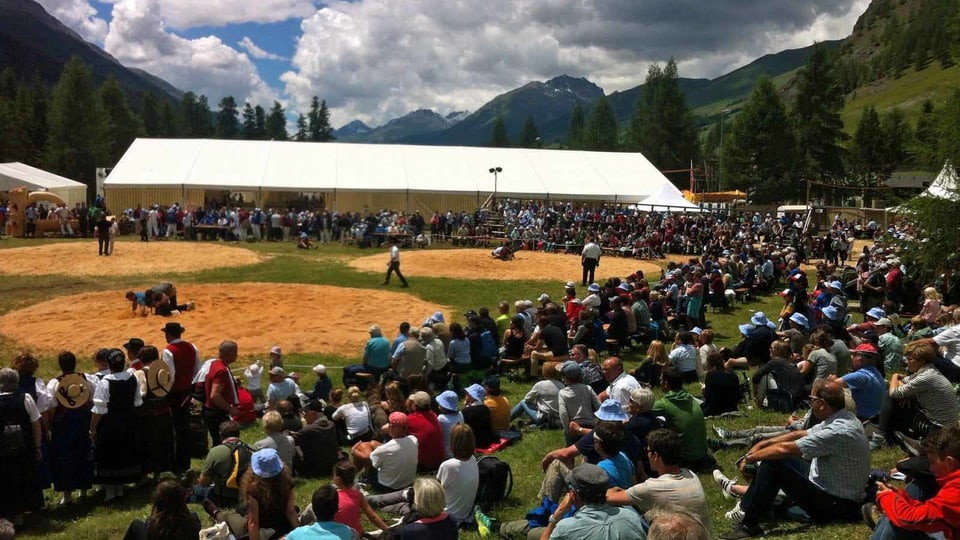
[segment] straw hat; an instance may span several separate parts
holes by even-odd
[[[55,396],[60,405],[67,409],[79,409],[85,407],[92,397],[92,389],[89,383],[83,375],[79,373],[67,373],[58,378],[59,384]]]
[[[173,384],[173,377],[165,363],[161,361],[154,361],[144,367],[144,371],[146,375],[148,393],[149,392],[158,397],[166,396],[172,388]]]

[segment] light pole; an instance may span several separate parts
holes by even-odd
[[[489,168],[489,173],[494,174],[494,181],[493,200],[494,206],[496,203],[498,187],[498,175],[503,169],[499,166]]]
[[[730,112],[730,108],[721,110],[720,127],[720,151],[719,164],[720,172],[719,177],[718,188],[721,192],[724,186],[722,181],[723,171],[724,138],[723,136],[724,122],[724,116]]]

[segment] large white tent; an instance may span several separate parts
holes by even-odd
[[[934,197],[953,200],[957,200],[960,189],[956,172],[953,166],[947,161],[936,178],[931,184],[920,196]]]
[[[415,209],[444,209],[456,204],[467,210],[494,193],[500,197],[604,201],[662,208],[696,210],[696,206],[685,200],[679,190],[641,154],[530,149],[323,143],[189,139],[137,139],[104,181],[109,205],[129,206],[191,200],[198,204],[201,192],[242,192],[255,194],[258,203],[284,192],[325,193],[330,207],[344,210],[357,209],[361,206]],[[494,176],[488,170],[497,166],[503,170]]]
[[[0,163],[0,191],[9,191],[20,188],[25,188],[29,191],[44,191],[56,194],[72,207],[76,203],[85,201],[87,185],[19,162],[11,162],[9,163]]]

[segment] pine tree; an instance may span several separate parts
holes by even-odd
[[[863,111],[852,142],[851,155],[853,163],[852,171],[862,186],[874,187],[879,186],[887,176],[886,165],[884,155],[885,143],[879,115],[874,107],[867,107]]]
[[[243,110],[242,117],[243,118],[241,132],[242,138],[246,140],[255,140],[258,138],[257,133],[257,123],[256,112],[253,107],[249,102],[246,102]]]
[[[181,136],[181,130],[177,115],[172,104],[169,100],[165,99],[161,101],[159,119],[159,130],[158,137],[173,138]]]
[[[306,141],[309,139],[309,135],[308,124],[305,115],[301,114],[298,115],[297,126],[297,130],[293,140],[300,142]]]
[[[914,164],[918,167],[932,169],[940,167],[942,163],[938,164],[939,156],[938,119],[932,102],[928,99],[923,102],[918,119],[913,142],[909,150]]]
[[[529,148],[536,148],[540,147],[540,135],[534,119],[532,115],[528,115],[521,128],[518,144],[520,147]]]
[[[206,95],[200,95],[197,101],[197,105],[193,112],[193,121],[197,135],[204,138],[211,137],[215,134],[215,128],[213,122],[213,116]]]
[[[661,169],[674,169],[686,167],[691,159],[696,160],[699,153],[699,143],[691,114],[687,105],[685,96],[680,88],[676,63],[671,59],[662,70],[657,64],[650,67],[646,80],[643,93],[634,111],[628,130],[627,140],[628,148],[642,152],[654,165]]]
[[[116,164],[142,130],[140,120],[128,105],[126,96],[115,77],[111,74],[100,88],[100,101],[107,129],[105,133],[108,146],[108,152],[106,156],[106,165],[111,166]]]
[[[816,44],[806,64],[798,73],[796,79],[796,90],[792,111],[798,147],[804,156],[804,173],[811,179],[840,181],[844,178],[843,155],[843,144],[848,138],[844,130],[840,114],[844,104],[844,96],[833,67],[833,59],[827,49],[821,44]]]
[[[266,111],[259,105],[254,106],[255,120],[255,138],[259,140],[264,140],[267,138],[266,119]]]
[[[218,108],[216,126],[216,137],[223,139],[236,139],[239,133],[238,118],[239,113],[236,101],[233,96],[226,96],[219,101]]]
[[[141,118],[144,128],[145,133],[147,137],[157,137],[161,136],[160,114],[158,101],[155,95],[151,92],[147,92],[143,94],[141,109]]]
[[[881,120],[881,128],[884,140],[884,161],[888,175],[906,162],[909,156],[908,147],[914,136],[904,114],[900,109],[895,107],[888,112]]]
[[[748,191],[752,202],[766,203],[801,198],[802,185],[793,177],[796,166],[796,139],[786,108],[776,88],[768,77],[761,77],[740,113],[733,117],[724,133],[722,178],[725,183],[722,188],[731,187]]]
[[[283,141],[288,140],[288,135],[286,129],[286,117],[284,109],[278,101],[274,101],[272,108],[266,121],[266,138],[270,140]]]
[[[49,169],[56,173],[87,184],[87,197],[90,202],[96,190],[95,170],[108,152],[104,136],[105,128],[102,113],[91,71],[79,58],[73,57],[65,66],[53,90],[49,114],[50,135],[48,139],[45,160]]]
[[[944,162],[948,161],[955,167],[960,167],[960,146],[960,90],[955,90],[951,96],[944,105],[940,116],[938,133],[940,138],[939,143],[940,152],[939,153],[940,162]],[[957,216],[953,216],[955,220]]]
[[[331,142],[337,139],[333,134],[333,129],[330,120],[329,109],[324,99],[322,100],[317,115],[317,137],[316,141],[321,142]]]
[[[590,114],[587,119],[582,140],[584,149],[599,151],[616,151],[619,147],[619,130],[615,114],[605,95],[601,96],[594,104]]]
[[[576,103],[571,115],[571,120],[567,135],[567,144],[570,149],[579,149],[583,148],[583,135],[586,123],[584,110],[580,103]]]
[[[197,106],[197,95],[191,91],[187,91],[183,96],[180,103],[180,119],[179,123],[182,127],[181,136],[185,138],[196,138],[201,136],[197,132],[197,126],[194,119]]]
[[[497,115],[494,121],[490,142],[489,142],[488,146],[493,147],[508,147],[511,145],[506,131],[505,122],[501,115]]]
[[[319,142],[321,137],[320,112],[320,102],[318,96],[313,96],[308,114],[308,124],[309,140],[313,142]]]
[[[17,160],[32,165],[39,167],[43,165],[43,158],[49,131],[48,121],[49,97],[47,89],[36,74],[31,80],[20,85],[17,92],[17,98],[12,110],[17,125],[13,127],[19,134],[23,149]]]

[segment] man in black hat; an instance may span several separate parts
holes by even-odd
[[[169,322],[162,328],[167,344],[161,355],[161,359],[170,367],[174,382],[167,397],[171,410],[177,441],[174,463],[174,472],[179,474],[190,468],[191,436],[190,423],[190,396],[193,378],[199,370],[201,363],[199,351],[195,345],[180,338],[186,329],[178,322]]]
[[[140,351],[144,346],[145,344],[143,340],[139,338],[131,338],[122,346],[126,351],[128,359],[130,363],[130,368],[137,370],[142,369],[142,365],[138,357]]]

